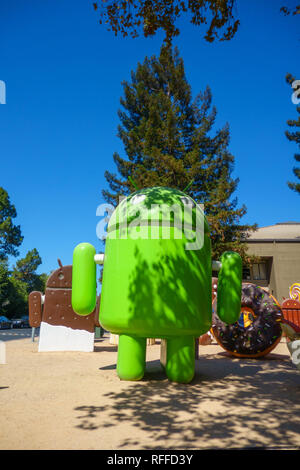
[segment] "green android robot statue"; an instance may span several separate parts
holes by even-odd
[[[169,380],[177,382],[188,383],[193,379],[195,367],[194,340],[210,329],[212,318],[211,280],[212,276],[211,244],[208,224],[202,208],[182,191],[169,188],[155,187],[137,191],[123,200],[113,212],[108,225],[104,261],[99,321],[103,327],[119,337],[117,372],[122,380],[139,380],[144,376],[147,338],[162,338],[165,347],[163,364]],[[96,300],[95,295],[95,249],[89,243],[82,243],[75,248],[73,259],[72,307],[78,314],[87,315],[94,309]],[[236,253],[228,252],[223,254],[220,265],[218,292],[218,312],[223,322],[232,323],[238,320],[240,312],[242,258]]]

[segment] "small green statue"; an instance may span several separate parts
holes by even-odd
[[[103,274],[99,320],[102,327],[119,337],[117,372],[121,380],[139,380],[144,376],[147,338],[161,338],[164,346],[161,360],[170,381],[188,383],[193,379],[195,368],[195,339],[210,330],[212,318],[212,274],[211,243],[208,224],[202,208],[185,193],[177,189],[154,187],[136,191],[122,201],[113,212],[108,224],[104,255],[97,255],[94,247],[88,243],[81,243],[75,248],[73,256],[72,307],[79,315],[88,315],[96,306],[96,263],[103,263]],[[220,262],[214,262],[214,269],[219,269],[218,294],[218,314],[221,320],[227,323],[235,323],[240,316],[241,300],[242,264],[240,256],[234,252],[227,252],[222,255]]]

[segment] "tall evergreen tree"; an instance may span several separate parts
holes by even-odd
[[[240,225],[239,221],[246,212],[245,206],[237,208],[237,199],[232,197],[239,181],[231,176],[235,159],[228,150],[230,136],[228,124],[213,134],[217,111],[213,105],[211,91],[209,86],[193,100],[191,88],[185,76],[184,65],[177,49],[163,44],[159,57],[146,58],[142,64],[138,64],[136,71],[131,73],[131,82],[123,82],[124,96],[120,100],[122,108],[118,113],[121,123],[118,127],[118,136],[123,142],[127,158],[123,158],[116,152],[113,156],[119,175],[106,171],[105,176],[111,189],[102,191],[106,201],[116,206],[120,195],[126,195],[135,190],[131,180],[135,181],[140,188],[158,186],[174,187],[182,190],[192,181],[187,193],[198,202],[205,204],[205,211],[210,223],[213,249],[213,255],[217,257],[226,249],[238,251],[247,263],[246,246],[243,242],[246,237],[246,233],[256,228],[256,226]]]
[[[288,126],[292,129],[293,127],[294,132],[286,131],[285,134],[289,141],[295,142],[298,146],[300,150],[300,105],[295,108],[299,114],[298,119],[290,120],[287,121]],[[300,195],[300,182],[288,182],[289,188],[295,191]],[[287,74],[286,78],[286,82],[291,86],[295,82],[295,78],[291,74]],[[300,167],[294,167],[293,172],[296,178],[300,181]],[[295,161],[299,163],[300,161],[300,154],[296,153],[294,156]],[[298,90],[298,98],[300,97],[300,93]]]

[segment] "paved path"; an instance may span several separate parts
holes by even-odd
[[[0,341],[7,341],[27,338],[31,338],[32,334],[32,329],[30,328],[23,328],[19,329],[15,328],[17,329],[6,329],[0,330]],[[39,334],[39,330],[38,327],[35,331],[35,338],[36,340]]]

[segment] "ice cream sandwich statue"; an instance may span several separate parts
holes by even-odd
[[[117,367],[118,376],[122,380],[141,380],[144,374],[146,359],[146,338],[161,338],[161,363],[170,382],[188,383],[193,379],[195,371],[195,339],[210,330],[212,321],[212,268],[219,270],[217,291],[218,317],[229,325],[239,320],[241,308],[242,262],[238,252],[225,252],[219,261],[212,261],[210,231],[203,209],[186,193],[177,189],[162,187],[153,187],[138,190],[123,199],[115,209],[108,223],[104,254],[97,254],[95,249],[90,243],[81,243],[75,247],[73,255],[72,286],[72,308],[78,315],[85,316],[94,311],[96,303],[96,264],[103,264],[103,270],[99,321],[103,328],[119,336]]]
[[[58,351],[79,351],[92,352],[94,349],[94,335],[95,327],[99,325],[98,321],[99,313],[99,296],[94,308],[89,315],[83,317],[76,314],[71,306],[72,269],[72,265],[63,266],[60,260],[58,259],[59,268],[53,271],[47,280],[45,293],[34,291],[29,294],[29,323],[32,328],[40,327],[39,336],[39,352]]]

